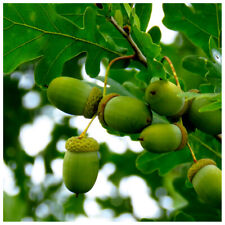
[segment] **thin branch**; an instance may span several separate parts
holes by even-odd
[[[80,134],[78,138],[80,139],[84,137],[85,136],[88,129],[92,123],[94,119],[95,119],[97,115],[95,114],[92,118],[90,122],[88,124],[84,131]]]
[[[106,94],[106,90],[107,82],[109,71],[113,63],[120,60],[127,59],[131,59],[135,57],[135,55],[130,55],[126,56],[123,56],[115,58],[112,60],[111,60],[106,69],[105,76],[104,86],[103,93],[103,98]]]
[[[110,17],[110,21],[117,29],[128,41],[135,52],[136,56],[140,62],[142,62],[145,66],[147,65],[147,61],[146,57],[142,54],[141,50],[140,50],[132,38],[130,34],[125,32],[122,27],[119,26],[113,17]]]
[[[197,163],[197,160],[195,156],[194,152],[191,147],[189,143],[187,141],[187,145],[191,153],[194,163]]]
[[[162,60],[162,63],[165,59],[167,61],[171,69],[176,82],[177,87],[181,89],[178,77],[176,73],[176,71],[170,59],[168,58],[170,57],[164,56]]]

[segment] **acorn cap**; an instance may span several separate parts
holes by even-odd
[[[100,122],[103,126],[107,126],[107,125],[104,119],[104,110],[106,105],[108,101],[114,97],[118,96],[120,95],[116,93],[113,93],[109,94],[103,97],[99,104],[98,109],[98,118]]]
[[[75,136],[70,138],[69,138],[66,142],[65,146],[68,151],[73,152],[94,152],[99,150],[99,146],[98,142],[94,139],[90,137],[83,137],[81,138],[77,136]]]
[[[188,134],[186,128],[182,125],[178,123],[174,123],[175,126],[176,124],[177,128],[178,126],[182,134],[182,139],[180,144],[176,150],[176,151],[179,150],[183,149],[186,145],[188,140]]]
[[[92,118],[95,113],[97,112],[98,106],[99,103],[102,98],[102,92],[99,88],[95,87],[93,87],[89,95],[85,106],[84,111],[83,113],[84,117],[88,118]]]
[[[191,183],[192,181],[192,180],[196,173],[202,168],[208,165],[216,165],[215,161],[211,160],[213,159],[209,159],[205,158],[207,159],[201,159],[197,161],[197,162],[192,165],[188,171],[188,178]]]

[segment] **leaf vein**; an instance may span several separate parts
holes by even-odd
[[[12,20],[6,17],[2,17],[5,19],[15,24],[15,25],[22,26],[35,30],[42,32],[46,34],[49,34],[61,36],[68,38],[75,39],[73,40],[83,42],[88,44],[93,45],[104,50],[105,51],[110,52],[116,55],[121,56],[122,56],[122,54],[113,50],[109,49],[98,44],[84,39],[79,38],[66,34],[54,32],[48,31],[35,27],[31,26],[31,25],[19,23]]]
[[[19,48],[22,47],[27,44],[32,42],[33,41],[37,40],[38,39],[44,35],[45,34],[41,34],[36,37],[34,37],[34,38],[27,41],[17,46],[4,54],[2,55],[5,56],[9,54]]]

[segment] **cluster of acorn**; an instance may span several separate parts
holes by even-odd
[[[104,128],[108,127],[120,132],[129,134],[136,133],[140,133],[139,140],[144,149],[151,152],[162,153],[183,149],[187,143],[188,135],[184,126],[178,122],[173,124],[165,123],[152,123],[153,118],[151,110],[161,115],[173,118],[178,118],[185,113],[188,117],[193,126],[209,134],[216,135],[221,133],[221,110],[203,112],[199,112],[199,108],[209,103],[210,99],[206,95],[202,94],[190,101],[186,101],[184,96],[181,95],[182,90],[171,82],[163,80],[158,80],[149,84],[146,89],[145,96],[146,102],[130,96],[121,96],[115,93],[109,94],[103,97],[101,90],[96,87],[92,87],[83,81],[74,78],[66,77],[58,77],[51,82],[48,88],[47,93],[49,101],[60,110],[73,115],[82,115],[87,118],[91,118],[97,113],[99,120]],[[63,166],[63,177],[66,187],[75,194],[88,192],[93,186],[97,177],[99,166],[99,161],[97,152],[99,148],[97,141],[92,138],[83,136],[69,138],[66,143],[67,152],[65,154]],[[197,193],[203,201],[217,204],[221,201],[221,170],[217,168],[214,161],[207,159],[201,159],[190,168],[188,173],[188,177]]]

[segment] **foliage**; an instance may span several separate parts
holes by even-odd
[[[78,129],[70,126],[71,115],[64,114],[59,121],[54,121],[53,110],[49,105],[46,95],[46,89],[51,80],[59,76],[70,76],[83,80],[81,68],[84,63],[86,72],[90,77],[100,81],[104,81],[103,77],[99,76],[100,64],[107,66],[109,62],[116,57],[141,53],[138,57],[115,64],[111,67],[108,80],[109,87],[106,93],[115,92],[144,100],[144,90],[152,79],[167,79],[174,82],[172,71],[166,62],[162,60],[164,56],[168,56],[173,63],[183,90],[198,89],[203,93],[217,93],[211,104],[201,108],[201,111],[213,111],[221,108],[221,10],[222,4],[163,4],[164,15],[163,24],[168,28],[179,32],[174,42],[168,45],[160,42],[161,36],[160,28],[156,26],[152,27],[147,31],[148,23],[151,18],[152,4],[110,4],[14,4],[4,3],[4,49],[4,76],[3,80],[4,88],[4,162],[12,171],[16,185],[19,189],[17,195],[12,196],[4,192],[4,221],[19,221],[29,219],[36,221],[63,221],[76,218],[80,215],[87,215],[83,205],[89,197],[82,195],[76,199],[72,194],[62,195],[64,188],[61,178],[55,180],[52,165],[53,160],[63,159],[64,153],[56,150],[58,142],[78,134]],[[200,201],[186,177],[187,171],[193,161],[187,146],[180,151],[162,154],[151,153],[144,150],[140,153],[136,153],[129,149],[122,154],[115,153],[103,142],[100,148],[100,155],[101,169],[108,163],[115,165],[115,169],[108,179],[116,188],[116,194],[104,198],[96,197],[96,202],[104,209],[112,210],[115,218],[125,213],[131,214],[134,219],[141,221],[221,221],[221,209],[209,207]],[[118,188],[122,179],[134,175],[142,178],[151,190],[150,197],[157,201],[161,213],[158,218],[137,218],[134,212],[134,206],[130,197],[121,195]],[[44,114],[51,118],[54,125],[49,143],[36,155],[31,155],[27,153],[21,143],[21,129],[26,125],[34,123],[37,118]],[[218,138],[204,133],[198,130],[189,131],[189,142],[193,149],[197,158],[210,158],[216,161],[218,167],[221,168],[221,143]],[[45,175],[44,182],[37,185],[32,182],[31,177],[26,171],[27,166],[34,164],[38,157],[44,161]],[[173,211],[166,210],[161,204],[157,191],[160,187],[166,188],[168,194],[173,200]],[[33,108],[25,108],[23,102],[24,96],[31,91],[36,91],[41,99],[40,104]],[[27,88],[21,87],[20,82],[30,68],[34,71],[35,86]],[[153,123],[171,122],[166,118],[153,112]],[[127,134],[119,133],[108,129],[104,131],[116,136],[127,136]],[[186,97],[193,98],[196,94],[184,93]],[[131,139],[137,141],[138,135],[130,135]],[[38,213],[45,208],[49,209],[44,213]]]

